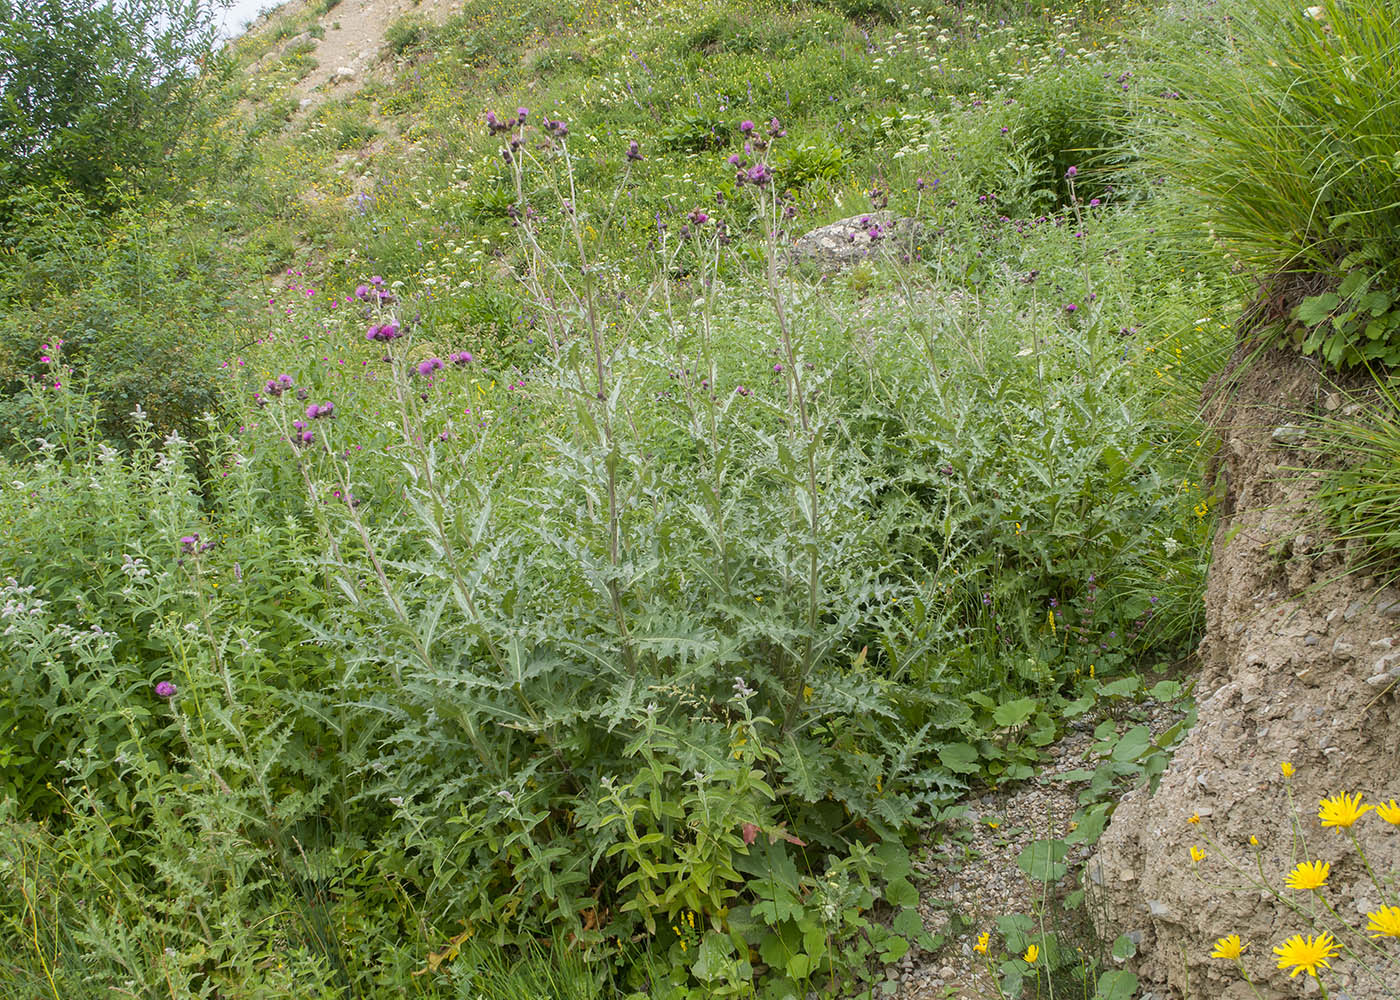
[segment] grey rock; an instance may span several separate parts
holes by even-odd
[[[1149,916],[1156,918],[1170,918],[1171,908],[1161,901],[1153,899],[1148,899],[1146,903]]]
[[[825,266],[840,268],[882,254],[886,249],[897,250],[908,246],[922,231],[919,222],[911,218],[896,218],[888,211],[877,211],[847,218],[810,231],[796,240],[793,247],[793,255],[799,259],[813,260]]]
[[[1286,424],[1275,428],[1271,434],[1271,439],[1277,444],[1288,447],[1296,447],[1308,436],[1305,429],[1296,425]]]

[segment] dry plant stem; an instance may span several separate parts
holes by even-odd
[[[1292,828],[1295,841],[1293,851],[1293,856],[1295,860],[1299,857],[1298,849],[1301,844],[1302,856],[1309,856],[1304,835],[1299,820],[1299,815],[1293,799],[1291,779],[1285,777],[1285,790],[1289,808],[1290,824]]]
[[[1263,996],[1258,988],[1253,982],[1246,969],[1241,959],[1237,956],[1234,960],[1236,966],[1245,982],[1258,1000],[1264,1000]]]
[[[1360,928],[1353,927],[1338,914],[1333,906],[1322,897],[1320,890],[1314,890],[1314,894],[1330,916],[1335,920],[1338,928],[1348,937],[1354,937],[1386,959],[1392,965],[1397,964],[1397,959],[1384,949],[1379,943],[1368,938]],[[1386,985],[1383,979],[1366,962],[1360,962],[1361,967],[1384,989]],[[1354,947],[1344,945],[1345,950],[1355,957],[1359,957]],[[1340,939],[1344,936],[1339,932],[1333,936]]]
[[[718,400],[719,372],[712,344],[712,322],[719,257],[719,242],[713,237],[705,246],[698,279],[704,291],[699,324],[700,350],[695,373],[705,372],[700,385],[710,387],[697,399],[694,380],[683,375],[687,366],[683,344],[683,328],[676,318],[670,282],[665,277],[675,260],[675,255],[667,256],[667,240],[663,234],[661,257],[663,271],[657,278],[669,324],[675,339],[675,356],[694,436],[705,439],[710,449],[708,456],[702,457],[711,480],[708,493],[703,499],[709,512],[715,545],[720,557],[720,578],[716,581],[727,598],[732,592],[732,577],[723,503],[725,480],[718,421],[725,408]]]
[[[405,446],[415,453],[423,480],[433,502],[431,525],[448,563],[456,591],[466,609],[477,625],[482,639],[496,668],[504,673],[505,660],[487,628],[462,571],[456,548],[443,523],[443,514],[448,505],[434,475],[426,441],[416,441],[410,430],[411,405],[406,392],[407,379],[402,354],[391,352],[395,392],[401,415],[401,433]],[[533,720],[538,721],[533,709],[521,693],[520,698]]]
[[[1374,871],[1367,855],[1358,840],[1354,832],[1348,827],[1347,833],[1371,880],[1372,884],[1376,887],[1383,904],[1394,898],[1393,894],[1389,894]]]
[[[566,211],[579,260],[580,290],[571,292],[584,311],[589,333],[594,365],[595,389],[591,394],[585,389],[581,371],[579,375],[581,395],[593,397],[606,451],[608,539],[609,562],[615,572],[621,567],[621,503],[619,497],[616,445],[606,349],[597,303],[596,271],[590,266],[582,230],[578,218],[574,175],[566,141],[559,143],[565,161],[572,211]],[[621,640],[623,657],[628,673],[635,676],[639,665],[623,605],[621,589],[614,574],[606,583],[613,617]],[[554,311],[539,276],[539,261],[542,255],[528,218],[523,210],[519,222],[523,242],[532,247],[527,280],[540,308],[548,315]],[[519,207],[526,208],[523,181],[524,125],[518,135],[521,144],[509,157]],[[630,173],[630,163],[613,198],[614,207]]]
[[[784,730],[790,726],[802,701],[802,692],[813,665],[820,592],[818,538],[820,503],[816,469],[817,441],[813,429],[778,271],[777,223],[778,203],[776,197],[770,205],[765,195],[759,201],[766,246],[766,272],[767,288],[778,326],[790,392],[797,405],[802,437],[800,443],[806,456],[808,579],[807,634],[801,663],[791,691],[784,721]]]

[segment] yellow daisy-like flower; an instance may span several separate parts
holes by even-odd
[[[977,953],[986,955],[989,943],[989,932],[984,931],[980,935],[974,949]]]
[[[1249,839],[1250,845],[1254,846],[1258,846],[1260,843],[1256,835],[1251,835]]]
[[[1337,795],[1321,800],[1318,815],[1323,828],[1349,828],[1368,811],[1375,807],[1369,804],[1362,805],[1363,793],[1357,793],[1354,797],[1342,792]]]
[[[1034,964],[1039,956],[1039,949],[1037,944],[1030,944],[1022,958],[1029,964]]]
[[[1306,972],[1315,978],[1319,967],[1330,968],[1330,958],[1335,956],[1339,949],[1331,935],[1324,932],[1315,939],[1310,936],[1304,940],[1303,935],[1295,935],[1273,950],[1278,957],[1277,969],[1292,967],[1290,978],[1295,977],[1301,972]]]
[[[1198,863],[1206,857],[1206,852],[1196,845],[1192,845],[1190,849],[1190,856],[1192,863]]]
[[[1290,888],[1301,890],[1310,890],[1320,888],[1326,884],[1330,871],[1330,864],[1322,861],[1299,863],[1287,877],[1285,884]]]
[[[1382,804],[1375,806],[1375,810],[1378,816],[1386,822],[1393,825],[1400,825],[1400,804],[1397,804],[1396,800],[1392,799],[1389,803]]]
[[[1234,960],[1239,958],[1242,952],[1249,945],[1241,943],[1239,935],[1231,935],[1217,939],[1215,948],[1210,957],[1223,959]]]
[[[1200,820],[1200,817],[1198,813],[1196,813],[1189,817],[1188,816],[1187,822],[1190,824],[1199,824]]]
[[[1371,938],[1388,937],[1400,937],[1400,907],[1390,906],[1382,906],[1379,910],[1366,913],[1369,921],[1367,930],[1375,932],[1371,934]]]
[[[1285,778],[1290,778],[1295,774],[1296,770],[1293,764],[1286,762],[1281,762],[1280,766],[1282,773]]]

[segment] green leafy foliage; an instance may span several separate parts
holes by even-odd
[[[183,140],[201,96],[196,64],[214,59],[212,8],[195,0],[122,0],[95,8],[72,0],[3,1],[0,5],[0,187],[10,192],[24,186],[64,186],[95,202],[105,198],[111,182],[137,182],[164,190],[170,157]],[[0,221],[10,221],[9,206],[0,202]]]
[[[923,931],[906,838],[974,787],[1027,778],[1064,719],[1143,696],[1139,671],[1176,658],[1196,638],[1209,518],[1197,484],[1194,399],[1221,348],[1226,281],[1183,273],[1154,235],[1161,206],[1104,209],[1081,200],[1044,221],[1006,216],[980,171],[1017,112],[961,98],[999,78],[984,63],[1015,37],[1050,54],[1079,23],[1066,13],[983,29],[940,10],[909,26],[778,2],[742,12],[705,2],[678,11],[472,0],[443,28],[424,28],[401,52],[435,51],[396,82],[298,116],[288,83],[306,68],[304,42],[247,92],[249,137],[230,176],[175,203],[139,198],[106,218],[64,193],[22,192],[0,288],[33,341],[0,344],[20,435],[0,470],[0,571],[7,611],[0,721],[15,737],[0,756],[1,858],[27,890],[0,903],[12,979],[49,969],[61,994],[82,996],[86,981],[173,984],[190,995],[478,995],[805,997],[813,991],[887,989],[883,969],[935,943]],[[883,243],[849,281],[808,280],[784,258],[796,228],[869,207],[872,194],[921,222],[916,238]],[[1107,822],[1110,795],[1156,769],[1170,742],[1106,729],[1076,830],[1030,867],[1046,879]],[[463,107],[531,105],[510,157]],[[1076,133],[1025,152],[1029,193],[1048,185],[1042,152],[1088,141]],[[729,154],[773,168],[774,185],[738,183]],[[517,89],[523,58],[538,71],[532,90]],[[1017,944],[1055,947],[1025,926]],[[565,116],[568,138],[538,122]],[[403,336],[367,340],[385,322]],[[89,905],[83,885],[112,887]]]

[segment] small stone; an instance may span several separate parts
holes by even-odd
[[[1320,637],[1314,634],[1310,634],[1305,637],[1304,642],[1305,646],[1311,647],[1319,645]]]
[[[1170,908],[1160,900],[1150,899],[1146,901],[1149,916],[1156,918],[1166,918],[1170,916],[1171,912]]]
[[[1355,618],[1361,611],[1365,604],[1364,600],[1359,599],[1352,602],[1343,613],[1344,619],[1349,621]]]
[[[1354,647],[1343,637],[1339,637],[1334,643],[1332,647],[1332,655],[1340,659],[1352,659],[1355,655]]]
[[[1339,408],[1342,402],[1342,396],[1338,393],[1334,392],[1328,394],[1325,398],[1323,404],[1324,408],[1329,412],[1334,411]]]
[[[1275,428],[1271,434],[1271,439],[1277,444],[1287,447],[1296,447],[1306,438],[1307,432],[1301,426],[1286,424]]]
[[[1378,613],[1381,617],[1391,619],[1400,618],[1400,600],[1391,600],[1378,607]]]
[[[955,970],[951,965],[946,965],[939,968],[938,975],[945,980],[952,978],[955,974]]]

